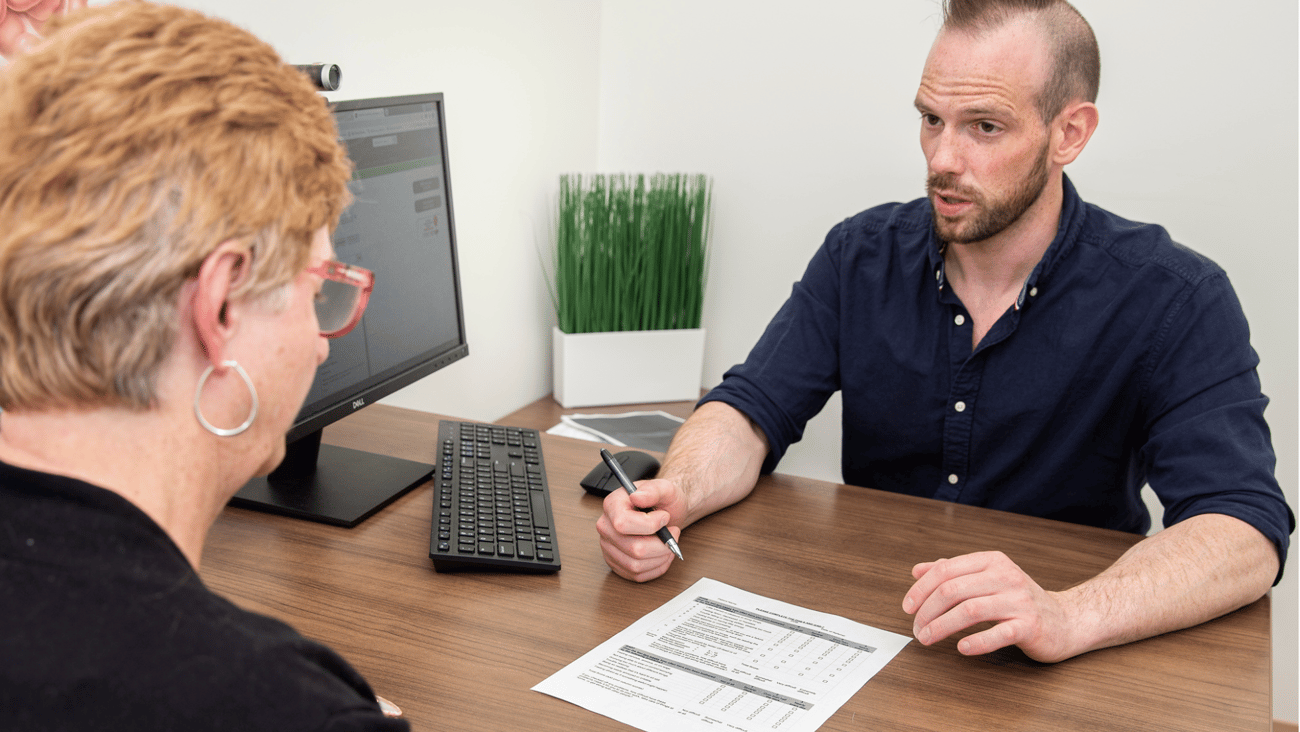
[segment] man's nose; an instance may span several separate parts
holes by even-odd
[[[927,162],[931,173],[936,174],[959,174],[964,172],[964,156],[960,140],[948,129],[943,129],[930,142],[929,158]]]

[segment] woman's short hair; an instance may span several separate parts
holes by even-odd
[[[283,62],[270,46],[230,23],[181,8],[128,0],[75,12],[50,23],[46,43],[0,71],[0,408],[20,410],[114,405],[146,410],[156,403],[156,373],[174,345],[178,327],[176,308],[181,288],[220,243],[236,239],[248,248],[248,276],[232,299],[260,297],[290,283],[308,262],[312,234],[322,226],[334,227],[347,200],[351,168],[327,104],[302,73]]]

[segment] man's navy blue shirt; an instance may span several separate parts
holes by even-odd
[[[771,445],[763,470],[769,473],[834,391],[843,392],[843,480],[851,484],[1143,534],[1151,524],[1139,490],[1148,482],[1164,505],[1166,526],[1205,512],[1230,515],[1251,524],[1276,544],[1282,562],[1295,521],[1274,476],[1275,461],[1246,320],[1226,274],[1211,261],[1172,241],[1163,227],[1130,222],[1082,201],[1067,178],[1058,234],[1025,283],[1019,299],[972,350],[972,319],[946,282],[928,199],[872,208],[836,225],[745,362],[732,368],[703,400],[727,402],[751,417]]]

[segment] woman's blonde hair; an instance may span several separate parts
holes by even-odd
[[[351,169],[327,105],[301,72],[284,63],[270,46],[232,24],[180,8],[127,0],[73,13],[48,25],[47,44],[0,71],[0,408],[29,410],[111,405],[145,409],[155,404],[155,375],[174,345],[178,326],[176,307],[181,288],[220,243],[234,239],[247,246],[249,275],[232,299],[259,297],[290,282],[308,262],[312,234],[322,226],[334,227],[347,200]]]

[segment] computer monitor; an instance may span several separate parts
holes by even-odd
[[[256,478],[241,489],[230,504],[352,527],[431,475],[434,466],[320,443],[322,428],[468,355],[457,258],[442,97],[439,93],[340,102],[332,106],[340,133],[356,169],[349,187],[355,199],[342,215],[333,239],[337,260],[374,270],[375,285],[362,321],[348,335],[330,341],[330,356],[320,367],[297,420],[288,433],[287,455],[281,466],[265,478]]]

